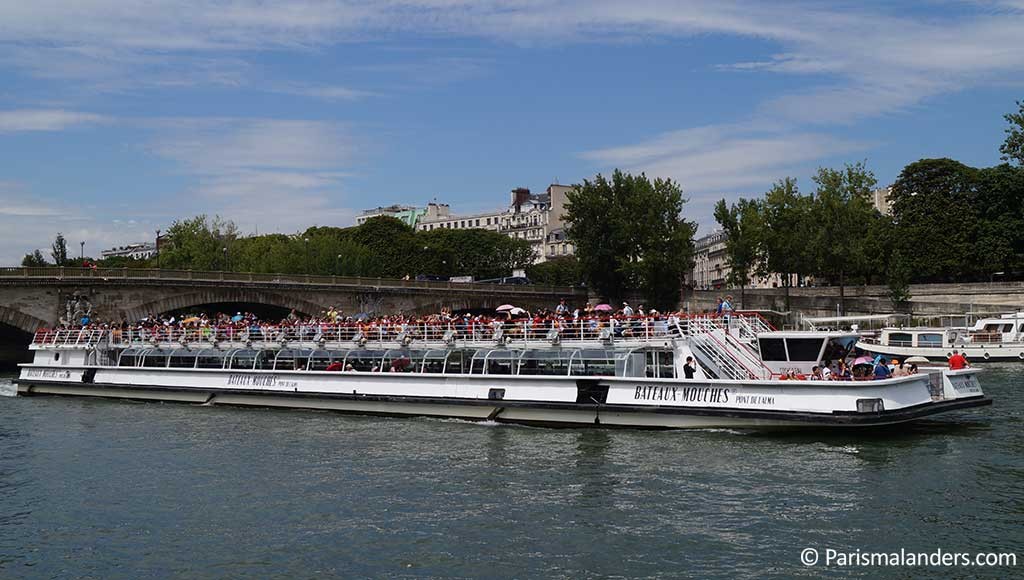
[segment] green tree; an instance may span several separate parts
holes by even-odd
[[[649,303],[662,309],[676,308],[679,300],[682,276],[692,266],[694,224],[681,216],[684,202],[680,186],[670,179],[648,179],[643,173],[636,177],[615,169],[610,181],[598,174],[593,181],[586,180],[569,193],[564,216],[567,223],[567,236],[574,244],[584,277],[596,291],[611,300],[620,300],[629,288],[640,288]]]
[[[1002,164],[998,166],[980,169],[975,174],[975,197],[972,203],[978,217],[973,241],[975,246],[974,278],[987,279],[996,271],[1009,272],[1024,268],[1024,168]]]
[[[887,273],[888,280],[889,296],[894,308],[897,309],[907,304],[911,298],[910,289],[910,269],[905,259],[899,251],[895,251],[890,258]]]
[[[51,265],[46,260],[40,250],[37,249],[32,252],[25,255],[21,263],[22,267],[43,267]]]
[[[514,239],[499,233],[483,229],[449,229],[445,228],[416,233],[417,244],[422,244],[422,259],[413,273],[447,276],[472,276],[478,279],[488,279],[509,276],[513,270],[524,268],[532,263],[534,252],[530,242],[520,239]]]
[[[65,266],[69,264],[66,240],[62,233],[58,232],[52,245],[51,254],[55,265],[60,266]]]
[[[730,270],[727,281],[731,285],[738,285],[740,289],[740,307],[745,308],[745,289],[755,272],[762,241],[762,224],[760,204],[756,201],[741,198],[736,204],[728,205],[724,199],[720,200],[715,207],[714,216],[726,235],[726,255]]]
[[[893,211],[893,251],[899,251],[904,258],[914,265],[919,278],[932,281],[957,279],[969,273],[980,258],[975,245],[978,232],[979,214],[976,195],[978,170],[951,159],[923,159],[905,166],[893,185],[890,195]]]
[[[1004,118],[1011,126],[1005,129],[1006,137],[1004,142],[1000,148],[1003,160],[1008,161],[1015,162],[1019,165],[1024,166],[1024,101],[1017,101],[1018,112],[1005,114]]]
[[[815,249],[815,273],[838,282],[840,290],[840,312],[845,315],[845,292],[846,278],[851,272],[862,273],[872,268],[877,257],[868,255],[866,244],[868,229],[875,212],[870,200],[870,195],[877,182],[872,172],[867,170],[863,161],[855,164],[847,164],[843,170],[820,168],[814,178],[817,188],[813,204],[812,216],[816,234],[813,244]]]
[[[575,256],[565,256],[551,259],[539,264],[530,265],[526,269],[527,276],[533,283],[554,286],[579,286],[583,281],[582,273],[579,261]]]
[[[237,228],[233,222],[224,220],[217,216],[210,220],[204,214],[190,219],[175,221],[168,230],[161,249],[161,266],[173,269],[222,270],[228,269],[233,250],[233,245],[237,237]]]
[[[795,277],[799,278],[810,274],[813,270],[812,238],[815,226],[812,222],[812,198],[800,193],[795,179],[787,177],[775,183],[767,193],[761,207],[761,221],[763,225],[761,240],[761,260],[758,264],[757,274],[764,277],[779,274],[784,289],[786,311],[791,309],[790,292]]]

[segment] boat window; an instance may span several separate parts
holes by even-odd
[[[827,342],[824,355],[822,360],[828,362],[845,359],[850,353],[857,340],[857,336],[851,336],[847,337],[831,338]]]
[[[276,350],[265,350],[259,350],[255,362],[254,369],[259,370],[274,370],[274,361],[277,354]]]
[[[821,338],[786,338],[790,361],[817,361],[822,349],[823,341]]]
[[[645,376],[645,360],[643,352],[632,352],[616,357],[616,368],[615,375],[622,377],[641,377]]]
[[[894,332],[888,335],[888,346],[907,347],[912,346],[912,336],[910,333]]]
[[[147,350],[143,356],[143,362],[142,366],[147,367],[166,367],[170,353],[170,352],[157,349],[150,349],[152,350]]]
[[[448,356],[444,366],[444,372],[447,374],[460,374],[468,371],[467,359],[471,358],[468,353],[461,351],[451,351]]]
[[[918,347],[943,347],[943,335],[940,333],[923,333],[918,335]]]
[[[183,349],[175,349],[171,354],[168,365],[171,368],[194,368],[196,362],[197,354],[196,352]]]
[[[518,374],[525,375],[567,375],[569,368],[569,360],[571,352],[560,350],[533,350],[524,352],[519,361],[519,367]]]
[[[118,366],[131,367],[137,366],[141,361],[141,355],[144,349],[136,348],[123,349],[118,358]]]
[[[196,363],[196,368],[217,369],[223,369],[229,352],[215,349],[205,349],[199,353]]]
[[[379,372],[385,354],[383,351],[355,350],[347,353],[344,363],[346,370],[365,372]]]
[[[443,350],[431,350],[425,352],[422,358],[422,362],[417,370],[418,372],[438,374],[444,372],[445,360],[449,356],[449,351]]]
[[[302,349],[284,349],[279,351],[275,359],[274,370],[305,370],[309,363],[309,358],[312,353],[312,350]]]
[[[616,357],[614,351],[591,349],[585,349],[574,352],[572,359],[570,370],[571,374],[575,376],[616,376]]]
[[[659,378],[675,378],[674,351],[664,350],[666,351],[657,351],[655,354],[657,355],[658,373]]]
[[[484,364],[484,374],[508,375],[513,374],[521,351],[496,350],[492,350],[485,355]]]
[[[761,357],[764,361],[787,361],[785,346],[783,339],[779,338],[759,338],[759,342]]]
[[[418,372],[423,360],[424,351],[414,351],[406,349],[393,349],[385,352],[383,358],[384,370],[388,372]]]
[[[253,369],[256,357],[258,353],[256,350],[246,349],[240,349],[232,352],[229,363],[228,368],[235,369]]]
[[[1024,323],[1022,323],[1019,327],[1018,332],[1020,332],[1024,333]]]
[[[323,350],[319,350],[311,353],[308,370],[324,371],[333,361],[333,357],[331,352]]]

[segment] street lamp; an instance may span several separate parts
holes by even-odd
[[[155,245],[156,259],[156,263],[157,269],[160,269],[160,251],[159,246],[160,234],[161,230],[156,228],[156,241]]]
[[[307,236],[304,240],[305,245],[306,263],[306,274],[310,274],[310,261],[309,244],[310,240]]]
[[[230,266],[228,262],[228,249],[225,245],[223,248],[224,261],[223,262],[225,271],[230,271]]]
[[[84,249],[85,241],[81,241],[80,244],[80,258],[82,262],[83,268],[84,266]]]
[[[336,258],[335,270],[335,274],[338,275],[340,274],[340,261],[342,257],[342,254],[338,254]]]

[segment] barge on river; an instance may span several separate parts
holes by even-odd
[[[848,357],[858,335],[838,332],[778,332],[757,316],[736,315],[728,319],[706,317],[628,320],[609,328],[588,320],[560,323],[554,327],[534,327],[527,323],[508,323],[492,328],[429,325],[369,329],[350,326],[259,326],[242,332],[232,329],[145,331],[77,330],[39,331],[31,346],[35,360],[22,365],[17,384],[20,395],[49,394],[250,406],[320,409],[366,414],[428,416],[542,425],[660,428],[781,428],[866,427],[902,423],[941,413],[990,404],[973,370],[924,369],[917,375],[880,380],[842,381],[784,379],[796,373],[809,375],[813,366]],[[692,379],[684,378],[684,363],[691,356],[698,367]]]
[[[857,346],[862,350],[890,357],[905,358],[915,356],[925,357],[933,361],[946,361],[956,349],[971,361],[1024,361],[1024,313],[1020,312],[978,320],[971,327],[889,327],[882,329],[877,338],[863,338]]]

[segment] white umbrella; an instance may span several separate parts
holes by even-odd
[[[525,314],[527,311],[523,309],[518,307],[515,307],[508,311],[511,315],[516,315]]]
[[[904,360],[904,363],[919,364],[927,364],[931,361],[925,357],[921,356],[913,356]]]
[[[496,311],[501,312],[511,311],[516,308],[518,308],[513,305],[509,304],[504,304],[496,308]]]

